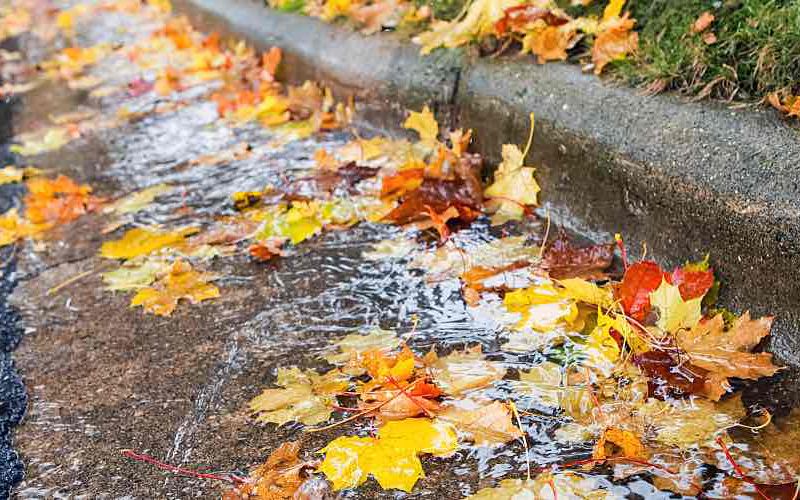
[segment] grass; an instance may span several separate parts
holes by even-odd
[[[640,50],[636,57],[615,65],[614,72],[634,85],[652,85],[659,89],[673,90],[702,97],[751,100],[760,98],[772,92],[800,93],[800,0],[729,0],[722,2],[702,0],[631,0],[626,7],[637,20],[640,33]],[[705,44],[701,35],[691,33],[690,27],[700,14],[708,9],[716,18],[710,29],[716,34],[717,43]]]

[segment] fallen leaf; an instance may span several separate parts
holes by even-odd
[[[563,370],[561,366],[546,360],[527,371],[519,371],[519,381],[510,381],[509,383],[515,394],[524,396],[533,397],[544,405],[559,408],[561,402],[562,394],[570,388],[562,386],[563,376]]]
[[[410,418],[402,420],[386,422],[377,432],[378,439],[385,445],[397,448],[404,448],[413,450],[418,453],[427,453],[436,456],[446,456],[456,452],[458,445],[456,428],[450,423],[440,419]]]
[[[602,72],[606,65],[613,61],[624,59],[628,54],[635,53],[638,48],[638,33],[631,31],[636,21],[628,18],[627,14],[622,18],[617,17],[612,19],[596,37],[595,41],[592,47],[592,61],[594,64],[594,72],[597,76]]]
[[[484,488],[467,498],[471,500],[543,500],[574,499],[613,500],[625,498],[612,492],[601,489],[597,477],[585,476],[570,472],[540,474],[534,479],[504,479],[496,487]]]
[[[741,402],[741,398],[737,396],[719,404],[700,398],[689,400],[672,400],[667,402],[651,398],[635,411],[638,416],[645,419],[654,434],[654,440],[659,443],[684,449],[700,446],[715,446],[714,439],[733,426],[746,416],[746,411]]]
[[[106,285],[106,289],[112,291],[121,291],[136,290],[144,288],[152,284],[160,274],[162,274],[169,270],[169,264],[160,260],[147,260],[142,263],[137,265],[124,265],[113,271],[102,273],[102,280]]]
[[[337,352],[325,355],[324,359],[330,363],[339,365],[349,363],[361,365],[362,354],[375,349],[386,351],[393,350],[401,345],[402,340],[397,337],[395,332],[376,328],[366,335],[358,334],[353,334],[345,336],[334,344]]]
[[[772,316],[751,320],[749,312],[745,312],[740,318],[736,319],[730,329],[726,331],[722,314],[696,324],[690,331],[680,331],[675,335],[678,346],[686,352],[692,364],[724,377],[734,377],[748,379],[754,379],[775,374],[780,369],[772,363],[772,355],[768,353],[753,353],[749,352],[764,338],[769,335],[773,320]]]
[[[408,117],[403,124],[404,128],[416,131],[419,135],[421,141],[430,144],[435,144],[438,140],[439,126],[433,114],[427,105],[419,112],[411,111]]]
[[[644,460],[647,458],[645,448],[640,439],[634,432],[627,430],[616,428],[608,428],[603,433],[595,445],[592,456],[595,459],[602,459],[619,456],[639,460]],[[615,451],[616,447],[620,451]]]
[[[579,247],[573,244],[565,233],[561,232],[555,240],[545,246],[542,258],[541,267],[546,270],[552,278],[559,279],[576,277],[585,279],[602,278],[604,270],[610,266],[613,259],[615,244],[611,243],[583,246]]]
[[[100,204],[102,200],[91,195],[92,188],[87,185],[79,185],[68,177],[61,175],[54,179],[50,179],[43,177],[35,177],[25,182],[28,192],[24,200],[26,218],[35,224],[62,224],[74,220],[83,215],[96,209]]]
[[[162,232],[154,229],[142,228],[133,228],[126,232],[121,239],[104,242],[100,250],[100,255],[106,258],[115,259],[128,259],[149,254],[166,247],[180,243],[187,236],[197,232],[197,228],[186,228],[170,232]]]
[[[378,431],[377,438],[347,437],[339,437],[320,451],[325,454],[325,458],[319,469],[333,484],[335,490],[357,487],[364,483],[371,474],[383,489],[399,489],[410,493],[416,482],[423,474],[422,466],[417,455],[421,453],[429,453],[437,455],[446,455],[455,451],[457,444],[456,432],[452,424],[438,420],[420,419],[408,419],[388,423]]]
[[[158,280],[153,286],[141,289],[131,300],[131,307],[142,306],[145,311],[162,316],[170,316],[181,299],[185,299],[194,304],[220,296],[219,288],[208,282],[215,278],[211,274],[194,271],[189,264],[182,261],[176,261],[168,273]]]
[[[286,239],[283,238],[274,237],[258,241],[248,247],[248,253],[257,260],[262,261],[267,261],[277,256],[285,256],[286,252],[282,250],[281,246],[285,243]]]
[[[488,386],[494,382],[503,378],[507,370],[501,363],[485,360],[480,345],[479,345],[462,351],[456,351],[444,357],[437,358],[430,366],[433,377],[437,385],[450,395],[460,395],[468,391]]]
[[[614,302],[613,294],[611,290],[607,288],[602,288],[595,284],[580,278],[570,278],[556,281],[563,288],[562,295],[577,301],[606,308],[610,308]]]
[[[608,4],[605,8],[603,14],[602,21],[608,22],[614,18],[618,18],[622,12],[625,2],[625,0],[610,0]]]
[[[532,142],[534,126],[534,115],[530,114],[531,127],[528,143],[524,152],[515,145],[504,144],[502,148],[502,156],[503,160],[498,166],[494,174],[494,182],[485,189],[484,196],[488,198],[487,207],[493,214],[492,221],[494,225],[501,224],[507,221],[520,219],[525,213],[527,205],[537,205],[537,195],[540,189],[534,177],[535,168],[523,166],[525,156]]]
[[[173,190],[173,187],[166,184],[157,184],[123,197],[106,207],[103,212],[107,213],[128,214],[135,213],[143,209],[151,203],[156,197],[169,192]]]
[[[471,410],[458,408],[452,405],[440,414],[440,418],[453,423],[459,430],[468,434],[473,442],[478,446],[495,446],[504,444],[510,441],[522,437],[522,432],[514,424],[512,420],[512,413],[508,405],[497,401]]]
[[[715,19],[714,15],[708,11],[704,11],[695,21],[690,29],[694,33],[700,33],[708,29]]]
[[[674,333],[679,330],[693,327],[701,320],[701,306],[702,296],[688,300],[684,300],[678,287],[670,284],[662,277],[661,283],[658,289],[650,293],[650,304],[658,309],[659,317],[656,325],[664,331]]]
[[[0,247],[11,244],[23,238],[36,236],[50,228],[52,224],[35,224],[20,216],[14,207],[0,216]]]
[[[566,29],[561,26],[548,26],[550,25],[528,32],[523,39],[522,46],[522,53],[529,52],[537,56],[537,63],[543,64],[549,61],[567,60],[567,50],[571,43],[575,35],[574,30]]]
[[[467,44],[471,41],[484,35],[494,34],[495,24],[505,16],[505,10],[519,4],[520,0],[474,0],[469,6],[458,18],[450,22],[442,22],[432,25],[431,30],[414,37],[413,42],[422,45],[421,53],[426,54],[441,46],[452,48]]]
[[[58,127],[48,129],[42,134],[38,136],[24,137],[22,144],[14,144],[9,147],[10,151],[25,156],[32,156],[41,154],[58,149],[68,143],[71,139],[66,129]]]
[[[275,423],[282,425],[290,421],[298,421],[308,425],[316,425],[329,419],[333,408],[335,394],[346,389],[349,384],[349,377],[338,370],[333,370],[321,376],[312,370],[301,370],[296,367],[290,368],[279,368],[276,383],[282,389],[266,389],[258,396],[252,399],[249,404],[250,409],[256,416],[256,421]]]
[[[304,464],[299,460],[300,443],[295,441],[284,443],[270,454],[265,463],[253,469],[243,483],[238,485],[233,489],[226,492],[229,496],[223,496],[224,500],[242,499],[277,500],[291,500],[305,479],[303,468]]]
[[[664,273],[658,264],[652,261],[643,261],[632,264],[627,269],[617,290],[617,296],[626,314],[638,321],[642,322],[650,311],[650,294],[658,288],[664,279]]]

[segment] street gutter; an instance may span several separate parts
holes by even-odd
[[[703,257],[707,252],[722,284],[721,303],[736,311],[750,310],[754,315],[773,314],[777,317],[769,349],[786,365],[800,366],[800,210],[796,204],[800,194],[800,134],[769,110],[733,109],[718,103],[689,103],[673,96],[644,96],[632,89],[617,87],[567,64],[536,65],[531,59],[476,59],[461,50],[439,50],[425,57],[419,55],[419,47],[391,32],[367,36],[308,17],[277,12],[251,0],[177,0],[174,5],[200,28],[245,39],[262,49],[276,44],[284,50],[283,76],[290,82],[316,80],[330,86],[338,98],[355,97],[359,119],[391,130],[401,122],[405,110],[430,105],[444,124],[476,129],[475,149],[496,165],[503,142],[525,142],[530,111],[536,114],[536,137],[529,164],[537,166],[537,178],[542,187],[542,215],[549,214],[554,222],[609,241],[615,232],[624,234],[632,254],[642,255],[641,242],[646,242],[648,254],[668,265]]]

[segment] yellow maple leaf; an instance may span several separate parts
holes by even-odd
[[[524,166],[524,159],[532,145],[534,126],[534,116],[532,112],[530,118],[531,124],[530,133],[525,150],[521,151],[516,145],[503,144],[502,153],[503,160],[497,168],[494,175],[494,182],[484,190],[484,194],[488,199],[487,208],[494,213],[491,223],[498,225],[510,220],[519,220],[524,214],[527,206],[537,204],[537,196],[540,188],[534,177],[535,168]]]
[[[439,419],[432,420],[424,418],[406,418],[408,419],[389,421],[378,430],[377,436],[384,444],[398,448],[407,448],[419,453],[427,453],[439,456],[446,456],[456,451],[458,443],[456,428],[450,423]]]
[[[170,232],[161,232],[157,230],[145,228],[133,228],[126,232],[121,239],[104,242],[101,247],[100,252],[101,256],[112,259],[129,259],[143,255],[149,254],[157,250],[182,242],[186,236],[193,234],[197,232],[197,228],[186,228]]]
[[[670,284],[662,277],[662,282],[658,289],[650,293],[650,304],[659,310],[659,318],[657,322],[657,326],[664,331],[672,333],[684,328],[691,328],[695,326],[701,318],[701,307],[702,297],[697,298],[686,301],[682,298],[678,287]]]
[[[418,457],[418,453],[448,454],[456,450],[457,440],[455,428],[449,423],[438,420],[432,421],[428,419],[406,419],[390,422],[379,430],[377,438],[346,436],[337,438],[320,451],[325,454],[325,458],[319,469],[332,483],[335,490],[357,487],[365,482],[370,474],[383,489],[399,489],[410,493],[416,482],[423,474],[422,466]]]
[[[131,300],[131,307],[142,306],[145,311],[162,316],[170,316],[181,299],[185,299],[194,304],[213,298],[219,297],[220,293],[218,288],[208,282],[215,277],[211,274],[194,271],[189,264],[182,261],[176,261],[168,273],[152,286],[139,291]]]
[[[420,112],[411,111],[408,117],[403,124],[404,128],[416,131],[419,134],[421,142],[429,144],[435,144],[438,138],[439,128],[437,121],[427,105],[426,104]]]
[[[519,380],[509,382],[515,394],[533,397],[538,400],[543,404],[547,406],[560,407],[562,394],[569,389],[561,386],[564,378],[562,366],[549,361],[546,361],[533,367],[529,370],[519,372]]]

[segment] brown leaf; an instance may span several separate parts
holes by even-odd
[[[715,16],[708,11],[705,11],[699,16],[693,24],[691,29],[693,33],[700,33],[704,31],[709,28],[709,27],[715,19]]]
[[[252,470],[246,482],[233,490],[226,492],[226,498],[232,499],[246,499],[275,500],[292,499],[305,479],[304,465],[297,456],[301,446],[298,441],[284,443],[269,456],[265,463]]]
[[[441,414],[441,418],[455,424],[458,429],[469,434],[476,445],[481,446],[490,446],[502,444],[522,436],[521,431],[513,424],[511,411],[507,405],[497,401],[490,404],[469,410],[452,407]]]
[[[602,244],[580,247],[574,246],[565,233],[561,232],[556,240],[546,246],[543,257],[541,267],[549,272],[550,276],[556,279],[561,279],[577,277],[585,279],[590,279],[604,276],[602,272],[610,266],[614,253],[615,243]]]
[[[749,353],[759,342],[770,333],[773,318],[766,316],[752,321],[748,311],[734,322],[730,330],[725,331],[723,318],[721,314],[709,320],[702,321],[690,331],[683,330],[676,333],[676,342],[688,355],[692,364],[724,377],[735,377],[747,379],[757,379],[764,376],[771,376],[780,369],[772,363],[772,355],[768,353]]]

